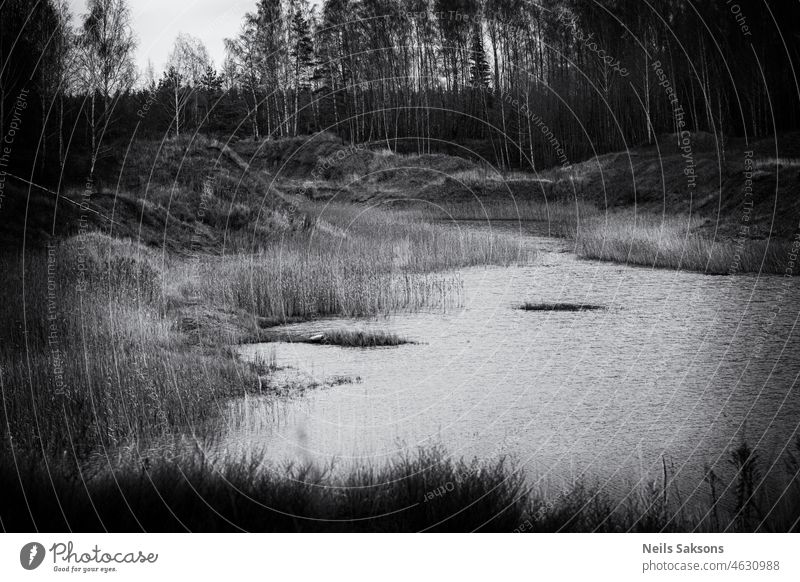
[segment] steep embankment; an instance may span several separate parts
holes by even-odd
[[[742,224],[750,224],[749,238],[791,237],[796,230],[800,210],[800,135],[793,134],[747,143],[740,139],[721,144],[710,134],[692,134],[688,142],[673,134],[661,136],[657,143],[603,155],[565,167],[552,168],[535,173],[518,172],[502,173],[461,158],[443,155],[399,155],[384,150],[374,151],[342,144],[330,136],[317,136],[308,140],[295,140],[286,149],[283,142],[236,144],[236,148],[250,155],[255,163],[287,181],[287,187],[314,198],[365,201],[388,199],[399,205],[447,205],[451,208],[463,203],[502,206],[565,202],[573,207],[576,200],[602,211],[618,212],[631,209],[648,214],[692,217],[693,230],[720,238],[735,238]]]
[[[182,253],[215,252],[249,244],[253,240],[267,239],[293,229],[300,229],[308,224],[308,217],[258,172],[252,170],[230,149],[214,140],[199,136],[192,139],[185,138],[160,141],[141,140],[113,149],[121,153],[99,164],[93,180],[85,183],[60,186],[32,184],[13,178],[7,180],[3,239],[8,245],[21,246],[24,237],[27,245],[38,246],[53,237],[59,238],[84,231],[101,230],[113,236],[128,238]]]
[[[749,215],[750,238],[789,237],[796,231],[800,208],[800,135],[783,135],[778,141],[770,139],[758,141],[748,146],[742,139],[721,146],[708,134],[694,134],[685,148],[679,148],[675,135],[662,137],[657,145],[636,148],[626,152],[612,153],[548,174],[553,181],[546,186],[552,198],[568,198],[576,196],[601,208],[619,209],[636,207],[645,211],[695,217],[705,219],[702,229],[716,232],[717,236],[732,237],[737,233],[745,215]],[[781,156],[776,160],[776,147]]]
[[[396,154],[379,145],[347,145],[328,133],[309,137],[255,142],[245,139],[231,146],[250,166],[267,174],[288,193],[310,199],[373,202],[389,200],[398,205],[480,203],[490,205],[564,202],[573,205],[576,199],[606,212],[633,209],[650,214],[690,216],[695,230],[727,239],[737,236],[745,214],[749,215],[750,238],[789,237],[797,230],[800,201],[800,134],[788,134],[747,143],[742,139],[727,140],[724,144],[708,133],[694,133],[685,140],[674,134],[660,136],[656,143],[602,155],[569,166],[546,169],[539,172],[499,172],[468,159],[441,154]]]
[[[116,149],[118,157],[102,160],[93,184],[44,189],[7,178],[3,211],[4,241],[19,244],[24,230],[28,244],[41,244],[52,233],[59,236],[96,229],[182,252],[216,252],[243,248],[291,230],[303,229],[313,224],[336,235],[339,229],[317,218],[314,201],[366,202],[431,208],[477,202],[514,212],[517,205],[582,201],[602,212],[634,209],[648,214],[689,216],[695,232],[731,239],[738,235],[744,213],[749,215],[749,238],[791,237],[796,230],[800,204],[800,134],[791,134],[747,144],[742,140],[731,140],[723,146],[709,134],[692,134],[688,149],[675,135],[661,137],[656,144],[603,155],[565,167],[552,168],[535,173],[501,173],[464,158],[440,154],[396,154],[378,145],[347,145],[331,134],[263,141],[241,140],[229,145],[204,137],[136,142]]]
[[[412,197],[432,184],[440,184],[445,178],[468,171],[477,171],[479,166],[471,160],[443,154],[397,154],[385,148],[385,142],[374,144],[346,144],[330,133],[320,133],[312,136],[263,141],[241,140],[231,146],[253,168],[259,170],[281,184],[285,192],[308,199],[331,201],[362,202],[388,196],[399,198]]]

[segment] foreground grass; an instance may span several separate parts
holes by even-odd
[[[268,532],[307,531],[459,531],[531,532],[796,531],[800,528],[800,478],[797,457],[790,455],[786,482],[775,496],[767,493],[766,481],[760,478],[758,456],[743,443],[729,455],[736,472],[730,485],[713,478],[707,505],[687,509],[676,499],[669,482],[644,486],[619,500],[610,497],[596,486],[580,482],[566,485],[557,496],[544,496],[529,487],[520,469],[503,458],[486,463],[450,459],[441,448],[422,449],[380,465],[369,463],[353,467],[321,469],[312,465],[264,466],[259,455],[211,460],[197,447],[184,444],[156,459],[145,458],[134,451],[122,459],[95,461],[92,469],[77,469],[64,459],[36,463],[30,455],[17,462],[7,453],[0,455],[0,524],[5,531],[264,531]],[[728,490],[732,492],[733,509],[726,509],[716,494]]]
[[[53,483],[39,465],[28,464],[19,472],[7,463],[2,470],[0,482],[4,494],[0,504],[0,521],[7,531],[185,531],[474,531],[512,531],[525,511],[526,496],[523,477],[509,470],[503,460],[486,467],[448,459],[439,449],[400,457],[387,465],[359,467],[339,478],[312,466],[287,466],[274,471],[262,467],[259,458],[213,464],[198,451],[176,462],[143,460],[95,475],[67,475],[56,471]]]

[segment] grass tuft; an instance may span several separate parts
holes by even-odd
[[[389,347],[416,343],[399,335],[386,331],[352,330],[335,329],[322,332],[313,333],[277,332],[267,335],[265,339],[263,333],[261,337],[267,341],[274,342],[279,341],[283,342],[302,343],[360,348]]]
[[[525,303],[518,308],[525,311],[560,311],[573,312],[595,310],[603,310],[607,308],[603,305],[571,303]]]

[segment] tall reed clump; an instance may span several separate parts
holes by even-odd
[[[256,315],[275,319],[332,315],[367,316],[398,310],[447,307],[459,304],[461,293],[461,279],[452,269],[480,265],[508,265],[529,261],[533,252],[516,237],[416,222],[409,218],[376,211],[361,214],[353,207],[331,207],[323,215],[328,222],[341,228],[341,236],[315,230],[291,237],[252,254],[231,256],[222,261],[205,261],[201,267],[201,284],[197,290],[209,302],[247,311]]]
[[[787,254],[785,244],[777,241],[747,240],[736,241],[714,240],[696,232],[698,221],[674,216],[667,217],[629,212],[607,213],[582,224],[577,234],[576,252],[580,257],[661,268],[678,269],[717,274],[754,272],[771,273],[783,273]]]
[[[45,450],[55,454],[83,455],[100,446],[110,447],[133,440],[143,440],[174,430],[197,427],[214,414],[218,398],[258,388],[256,370],[218,349],[199,350],[189,345],[165,315],[159,254],[140,246],[94,233],[70,239],[41,252],[28,252],[25,257],[5,255],[1,260],[9,293],[0,308],[3,325],[0,334],[0,378],[7,422],[2,425],[3,446],[10,444],[16,450]]]

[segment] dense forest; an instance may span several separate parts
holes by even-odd
[[[680,130],[709,132],[721,137],[760,137],[799,127],[798,73],[800,5],[796,2],[654,0],[547,0],[537,3],[520,0],[325,0],[319,7],[306,0],[255,0],[236,37],[227,39],[224,63],[213,63],[200,40],[178,33],[165,71],[137,70],[134,60],[137,39],[126,0],[88,0],[83,14],[70,14],[65,0],[6,0],[0,8],[0,117],[6,148],[1,161],[5,169],[41,179],[84,176],[123,150],[115,146],[136,137],[177,136],[197,131],[230,139],[267,139],[330,131],[346,142],[371,143],[397,151],[427,152],[468,148],[500,167],[529,169],[571,163],[599,153],[653,141],[658,135]]]

